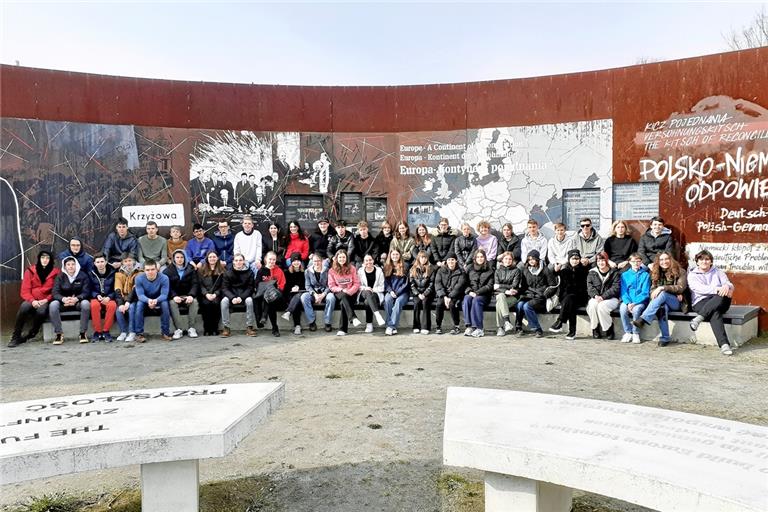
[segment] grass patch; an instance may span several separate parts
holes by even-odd
[[[454,512],[484,512],[484,482],[469,480],[463,476],[453,473],[442,473],[437,480],[437,485],[443,504],[443,510]]]
[[[74,497],[61,494],[54,494],[52,495],[44,495],[38,498],[33,498],[11,510],[13,512],[79,512],[86,503],[82,500]]]

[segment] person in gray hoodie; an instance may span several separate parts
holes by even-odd
[[[575,248],[579,250],[581,255],[581,265],[589,267],[595,263],[597,253],[604,251],[604,240],[596,231],[593,227],[591,219],[585,217],[580,220],[580,230],[575,238],[576,244]]]
[[[641,256],[643,265],[650,266],[658,253],[665,251],[673,252],[674,246],[674,241],[672,237],[672,232],[669,228],[665,227],[664,219],[658,216],[654,216],[651,220],[649,229],[641,236],[638,246],[638,252]]]

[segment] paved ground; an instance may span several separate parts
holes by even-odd
[[[435,482],[441,471],[441,438],[446,386],[458,385],[542,392],[660,407],[766,425],[768,421],[768,340],[753,341],[727,359],[716,348],[682,344],[659,348],[650,343],[631,345],[585,339],[568,342],[558,335],[540,339],[490,336],[478,339],[459,336],[367,335],[358,334],[342,337],[314,334],[298,337],[285,333],[279,340],[263,332],[256,338],[201,338],[167,343],[152,338],[146,345],[68,343],[57,347],[35,343],[0,351],[2,402],[90,392],[181,385],[277,380],[287,383],[286,404],[228,457],[201,462],[202,480],[216,480],[266,473],[277,482],[272,494],[278,510],[355,512],[363,510],[444,511]],[[92,494],[138,485],[137,466],[54,478],[4,487],[0,505],[12,503],[26,496],[59,491]],[[619,504],[624,511],[637,509]]]

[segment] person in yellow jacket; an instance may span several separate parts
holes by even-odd
[[[143,272],[131,253],[123,253],[121,256],[121,268],[116,272],[115,279],[115,295],[118,306],[116,312],[116,319],[121,331],[116,341],[124,341],[131,342],[135,341],[136,335],[133,322],[135,318],[135,308],[137,300],[133,291],[136,277]]]

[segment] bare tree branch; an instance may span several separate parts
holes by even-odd
[[[748,25],[743,27],[739,31],[732,29],[728,34],[724,34],[723,37],[729,49],[736,50],[768,46],[768,15],[764,6],[762,6],[760,11],[756,13],[754,18]]]

